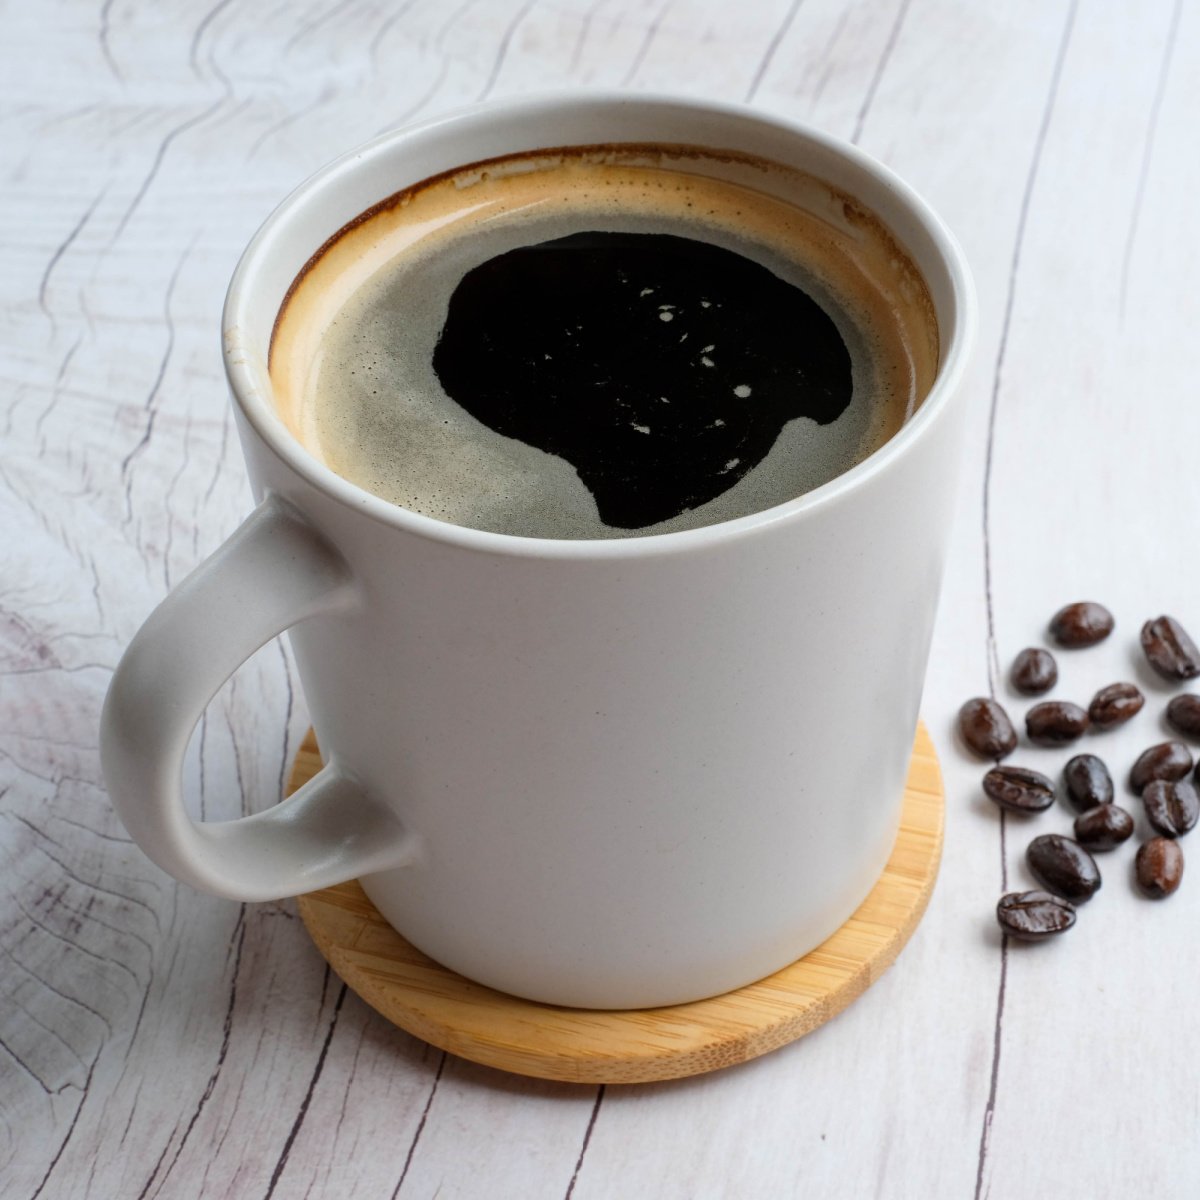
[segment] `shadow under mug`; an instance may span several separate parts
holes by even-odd
[[[745,985],[794,961],[842,925],[879,878],[895,836],[937,604],[957,473],[965,370],[976,324],[973,291],[962,253],[941,221],[909,187],[857,149],[799,124],[746,109],[685,99],[579,92],[494,103],[382,136],[321,170],[283,201],[248,246],[231,283],[223,321],[225,363],[257,509],[147,620],[118,666],[102,713],[102,766],[118,815],[146,854],[181,881],[235,900],[273,900],[357,878],[386,919],[424,953],[473,980],[538,1001],[594,1008],[646,1007],[694,1000]],[[457,527],[398,508],[340,478],[299,446],[273,409],[267,359],[274,321],[290,285],[317,249],[355,217],[405,187],[464,164],[540,148],[619,142],[728,147],[807,172],[852,195],[883,221],[920,269],[934,301],[941,349],[937,380],[921,407],[882,449],[825,485],[773,509],[685,532],[603,541],[536,540]],[[180,796],[184,750],[207,703],[242,661],[287,630],[326,767],[290,799],[239,821],[194,822]]]

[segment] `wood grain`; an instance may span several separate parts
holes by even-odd
[[[999,816],[979,794],[980,767],[952,743],[953,713],[966,697],[994,691],[1019,721],[1025,705],[1006,685],[1007,666],[1063,602],[1091,597],[1113,608],[1118,630],[1104,647],[1060,658],[1059,697],[1081,701],[1119,677],[1142,685],[1150,702],[1129,728],[1087,742],[1121,777],[1140,748],[1162,739],[1167,690],[1138,663],[1136,627],[1164,610],[1200,629],[1200,565],[1189,551],[1200,517],[1195,468],[1200,242],[1191,232],[1199,187],[1200,13],[1180,0],[751,0],[321,0],[258,6],[242,0],[67,0],[6,6],[0,66],[0,844],[0,1196],[43,1198],[406,1197],[705,1200],[807,1196],[1016,1200],[1051,1195],[1200,1195],[1196,1073],[1188,1049],[1200,1034],[1197,888],[1151,908],[1129,886],[1133,844],[1101,861],[1105,887],[1058,945],[1004,948],[990,914],[1002,889],[1027,885],[1023,851],[1033,832],[1069,832],[1071,812],[1058,806],[1032,824]],[[237,906],[178,888],[129,844],[105,797],[95,745],[99,707],[116,658],[153,605],[237,525],[251,504],[225,397],[217,334],[222,293],[243,245],[281,196],[324,162],[382,129],[478,99],[547,87],[621,86],[742,99],[857,141],[921,189],[961,238],[977,277],[982,320],[959,507],[923,707],[947,783],[946,853],[933,903],[898,963],[842,1015],[791,1046],[713,1075],[631,1088],[517,1079],[442,1053],[393,1028],[329,973],[290,905]],[[309,722],[286,640],[267,646],[214,700],[194,739],[185,779],[193,813],[219,820],[273,803]],[[1021,762],[1056,774],[1069,752],[1021,746]]]
[[[299,913],[322,954],[355,992],[395,1024],[430,1043],[472,1061],[522,1075],[574,1083],[637,1083],[680,1078],[733,1066],[797,1040],[841,1012],[890,966],[922,917],[935,881],[942,848],[944,799],[936,755],[924,728],[918,730],[896,843],[876,887],[845,925],[803,959],[759,982],[721,996],[689,1004],[620,1012],[569,1009],[521,1000],[464,979],[421,953],[388,924],[355,881],[298,898]],[[323,765],[311,730],[299,749],[289,783],[289,794],[313,777]]]

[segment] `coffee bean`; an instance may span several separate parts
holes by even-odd
[[[1010,678],[1015,689],[1025,695],[1040,695],[1051,689],[1057,681],[1058,675],[1057,666],[1053,655],[1044,649],[1031,647],[1021,651],[1014,661]]]
[[[1062,646],[1072,648],[1091,646],[1105,639],[1114,629],[1114,620],[1110,612],[1101,605],[1093,602],[1077,602],[1060,609],[1051,620],[1049,628],[1052,637]]]
[[[1054,783],[1048,777],[1034,770],[1015,766],[998,766],[987,772],[983,780],[983,790],[996,804],[1009,811],[1031,813],[1043,811],[1052,805],[1055,797]]]
[[[1101,886],[1100,873],[1092,856],[1077,842],[1058,834],[1046,834],[1033,839],[1026,852],[1027,864],[1037,880],[1049,890],[1077,904],[1088,901]]]
[[[1089,706],[1088,712],[1092,725],[1097,729],[1106,730],[1126,722],[1141,710],[1145,702],[1144,696],[1133,683],[1118,682],[1106,686],[1096,693]]]
[[[1183,854],[1177,842],[1165,837],[1156,837],[1147,841],[1139,848],[1135,862],[1135,875],[1138,886],[1147,898],[1161,899],[1174,893],[1180,885],[1184,867]]]
[[[1174,681],[1190,679],[1200,675],[1200,652],[1185,630],[1174,618],[1164,615],[1145,623],[1141,632],[1141,643],[1147,659],[1153,668],[1168,679]]]
[[[986,698],[975,698],[965,703],[959,711],[958,720],[960,734],[969,748],[982,758],[1000,759],[1013,752],[1017,744],[1017,735],[1007,714],[996,701]]]
[[[1026,730],[1031,741],[1044,746],[1058,746],[1074,741],[1086,731],[1089,725],[1088,714],[1077,705],[1067,701],[1046,701],[1034,706],[1026,715]]]
[[[1130,813],[1116,804],[1106,802],[1078,815],[1074,823],[1075,839],[1090,852],[1108,851],[1127,840],[1134,832],[1134,819]]]
[[[1109,804],[1113,800],[1114,790],[1111,776],[1104,762],[1097,756],[1090,754],[1081,754],[1070,759],[1064,767],[1063,774],[1069,800],[1077,811],[1083,812],[1096,806]]]
[[[1141,794],[1147,785],[1154,780],[1174,781],[1185,776],[1194,764],[1189,749],[1181,743],[1172,741],[1155,745],[1144,751],[1135,762],[1130,775],[1130,785],[1136,793]]]
[[[1200,740],[1200,695],[1188,693],[1176,696],[1169,702],[1166,712],[1167,721],[1175,729],[1187,736]]]
[[[1005,933],[1020,940],[1037,942],[1066,931],[1074,925],[1077,912],[1069,902],[1039,889],[1022,892],[1005,894],[998,902],[996,912],[998,923]]]
[[[1142,797],[1148,821],[1157,833],[1169,838],[1177,838],[1189,832],[1200,818],[1200,794],[1192,783],[1184,777],[1174,782],[1154,780],[1147,784]]]

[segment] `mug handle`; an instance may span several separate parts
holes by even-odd
[[[369,797],[355,777],[333,761],[290,797],[260,813],[229,821],[193,822],[182,801],[182,769],[186,748],[207,704],[235,670],[266,642],[309,616],[347,611],[358,603],[359,592],[341,555],[285,500],[270,494],[227,541],[158,606],[135,636],[116,669],[102,712],[100,742],[103,772],[116,811],[131,836],[154,862],[177,878],[205,891],[236,900],[273,900],[327,887],[376,871],[404,865],[414,857],[415,841],[389,809]]]

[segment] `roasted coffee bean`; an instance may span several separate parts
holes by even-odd
[[[1175,729],[1187,736],[1200,740],[1200,695],[1188,693],[1176,696],[1169,702],[1166,712],[1167,721]]]
[[[1064,932],[1072,927],[1076,919],[1076,911],[1069,902],[1040,890],[1006,894],[998,901],[996,912],[998,923],[1005,933],[1020,940],[1036,942]]]
[[[1009,811],[1031,813],[1043,811],[1052,805],[1055,797],[1055,790],[1052,780],[1037,771],[1016,766],[998,766],[987,772],[983,780],[983,790],[996,804]]]
[[[1077,842],[1058,834],[1045,834],[1033,839],[1026,852],[1026,861],[1035,878],[1047,889],[1077,904],[1088,901],[1101,886],[1100,873],[1092,856]]]
[[[1015,689],[1025,695],[1040,695],[1051,689],[1057,681],[1058,675],[1057,666],[1053,655],[1047,650],[1031,647],[1021,651],[1014,661],[1011,673],[1011,681]]]
[[[1143,752],[1135,762],[1130,775],[1130,785],[1136,793],[1141,794],[1148,783],[1154,780],[1164,780],[1172,782],[1185,776],[1193,765],[1192,755],[1186,746],[1181,743],[1172,741],[1155,745]]]
[[[1007,714],[996,701],[986,698],[975,698],[965,703],[960,710],[958,718],[959,730],[964,741],[972,751],[983,758],[1000,759],[1013,752],[1017,744],[1017,735]]]
[[[1133,683],[1118,682],[1106,686],[1096,693],[1089,706],[1088,714],[1093,727],[1100,730],[1107,730],[1128,721],[1141,710],[1145,702],[1144,696]]]
[[[1164,615],[1145,623],[1141,632],[1141,643],[1147,659],[1153,668],[1166,678],[1173,681],[1190,679],[1200,675],[1200,651],[1184,629],[1174,618]]]
[[[1070,802],[1077,811],[1084,812],[1098,805],[1108,804],[1113,800],[1114,790],[1111,776],[1104,762],[1097,756],[1090,754],[1081,754],[1070,759],[1064,767],[1063,776]]]
[[[1177,842],[1167,837],[1156,837],[1147,841],[1139,848],[1135,862],[1135,875],[1138,886],[1147,898],[1161,899],[1174,893],[1180,885],[1184,867],[1183,854]]]
[[[1091,646],[1105,639],[1114,629],[1114,620],[1110,612],[1100,604],[1085,601],[1068,605],[1057,612],[1051,620],[1049,628],[1052,637],[1062,646],[1072,648]]]
[[[1089,725],[1088,715],[1083,709],[1074,703],[1063,701],[1046,701],[1034,706],[1026,715],[1026,730],[1031,741],[1044,746],[1058,746],[1074,741],[1086,731]]]
[[[1106,803],[1097,806],[1079,815],[1074,822],[1075,839],[1090,852],[1107,851],[1126,841],[1134,832],[1134,819],[1130,813],[1116,804]]]
[[[1189,832],[1200,819],[1200,795],[1192,782],[1184,777],[1174,782],[1163,780],[1153,780],[1145,787],[1142,797],[1148,821],[1158,834],[1171,838],[1177,838]]]

